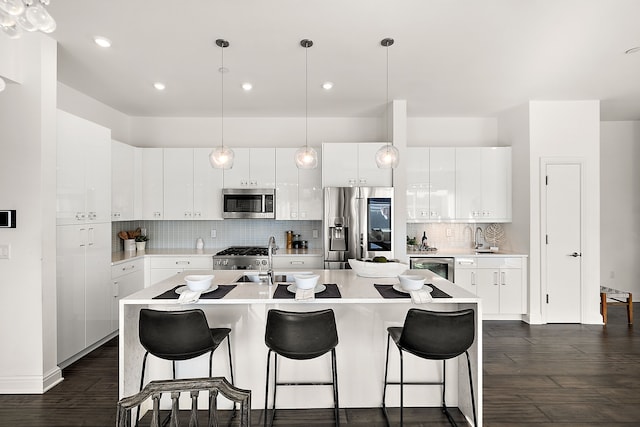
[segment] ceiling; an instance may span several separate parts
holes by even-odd
[[[640,53],[625,54],[626,50],[640,45],[640,1],[634,0],[189,0],[178,1],[82,0],[52,0],[48,9],[59,25],[52,35],[59,43],[58,80],[130,116],[187,117],[219,116],[221,112],[221,48],[215,45],[215,39],[226,38],[231,44],[224,52],[224,116],[254,117],[305,116],[305,52],[308,56],[308,115],[319,117],[369,117],[383,114],[386,98],[386,61],[389,54],[389,99],[406,99],[409,117],[489,117],[530,100],[571,100],[600,99],[603,120],[640,120]],[[107,50],[92,43],[95,35],[106,36],[114,45]],[[305,51],[299,44],[304,37],[313,40],[314,46]],[[379,43],[386,36],[396,40],[388,50]],[[152,87],[155,81],[165,82],[166,90],[159,92]],[[240,86],[244,82],[252,82],[253,90],[245,93]],[[320,87],[325,80],[335,84],[329,92]]]

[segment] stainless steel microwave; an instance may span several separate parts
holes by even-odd
[[[228,218],[245,219],[256,218],[275,219],[275,189],[265,189],[241,188],[239,189],[223,189],[223,218]]]

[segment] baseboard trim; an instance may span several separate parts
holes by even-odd
[[[56,385],[63,381],[62,371],[58,366],[44,375],[31,375],[7,377],[0,378],[0,394],[42,394]]]
[[[63,361],[58,363],[59,368],[63,369],[67,367],[80,359],[118,335],[118,329],[104,338],[86,348],[78,353]]]

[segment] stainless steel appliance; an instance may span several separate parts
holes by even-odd
[[[410,269],[427,269],[454,283],[455,269],[455,258],[451,257],[410,257]]]
[[[393,200],[394,190],[388,187],[326,187],[324,191],[324,215],[323,220],[325,264],[325,269],[340,269],[349,268],[347,259],[370,259],[376,256],[394,257],[393,237],[393,218],[394,204]]]
[[[268,268],[268,247],[234,246],[221,251],[217,253],[213,256],[213,270],[259,270]]]
[[[240,189],[223,189],[223,218],[232,218],[247,219],[258,218],[275,219],[275,189],[264,189],[242,188]]]

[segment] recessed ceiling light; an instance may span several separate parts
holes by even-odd
[[[165,90],[166,87],[164,83],[160,82],[155,82],[154,85],[153,85],[156,90],[161,91]]]
[[[331,82],[326,82],[322,84],[322,88],[326,90],[328,90],[332,89],[334,84]]]
[[[631,48],[625,51],[625,54],[631,54],[635,53],[640,52],[640,46],[632,48]]]
[[[99,46],[104,48],[108,48],[111,47],[112,43],[110,40],[105,37],[100,36],[96,36],[95,38],[94,36],[94,42]]]
[[[246,82],[242,84],[242,89],[246,91],[248,91],[252,90],[253,87],[251,83],[247,82]]]

